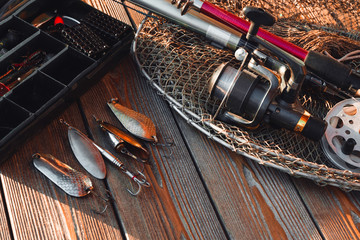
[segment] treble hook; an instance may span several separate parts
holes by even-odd
[[[103,210],[99,210],[101,211],[97,210],[91,209],[91,211],[97,214],[101,214],[105,212],[107,210],[108,206],[108,204],[106,204]],[[92,193],[97,197],[101,199],[106,202],[107,202],[110,200],[103,197],[96,193],[97,192],[92,191],[91,193]]]
[[[93,141],[89,139],[92,143],[100,152],[105,158],[119,168],[128,176],[139,185],[139,189],[138,191],[134,193],[129,190],[128,189],[129,193],[135,196],[140,193],[141,187],[141,186],[150,187],[150,183],[146,181],[146,176],[139,171],[138,172],[140,176],[141,174],[142,178],[141,180],[136,176],[138,175],[134,174],[127,169],[125,167],[123,162],[122,162],[110,152],[106,149],[103,148],[98,145]],[[70,126],[67,122],[60,118],[60,122],[70,127]]]
[[[150,187],[151,186],[149,182],[147,181],[145,176],[142,172],[138,171],[138,175],[136,175],[131,172],[124,167],[122,167],[121,170],[129,177],[138,185],[138,190],[135,192],[130,191],[132,190],[127,189],[127,190],[131,195],[135,196],[139,194],[142,186],[146,187]],[[142,177],[140,178],[136,177],[139,175]]]
[[[138,195],[141,189],[141,186],[150,187],[151,185],[150,183],[146,181],[146,176],[139,171],[138,170],[138,175],[135,174],[130,171],[126,168],[125,169],[124,163],[123,163],[111,153],[105,149],[103,149],[95,144],[96,143],[93,143],[99,150],[103,155],[103,156],[116,166],[121,169],[123,173],[124,173],[129,177],[135,182],[138,184],[139,188],[139,190],[134,193],[127,189],[130,194],[134,196]],[[136,176],[141,175],[142,178],[140,179]]]
[[[156,136],[152,136],[154,139],[153,146],[160,146],[160,147],[169,149],[170,153],[168,155],[164,155],[164,157],[168,158],[172,156],[173,152],[170,148],[171,147],[175,145],[174,140],[172,138],[168,137],[164,137],[165,143],[161,143],[159,142],[157,137]]]

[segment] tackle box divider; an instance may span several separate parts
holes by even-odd
[[[0,77],[10,67],[25,56],[31,57],[39,51],[44,51],[47,55],[45,61],[31,73],[7,93],[0,97],[0,155],[1,153],[0,163],[8,159],[16,148],[32,133],[36,132],[39,126],[49,121],[66,107],[66,103],[74,101],[77,97],[100,79],[114,64],[117,60],[130,51],[130,47],[135,34],[133,29],[128,24],[108,16],[106,21],[111,20],[109,24],[115,24],[116,29],[123,29],[119,35],[112,35],[111,29],[105,33],[105,38],[110,37],[110,43],[103,55],[89,56],[50,33],[45,31],[52,26],[49,22],[39,28],[34,27],[30,21],[43,12],[56,10],[74,17],[81,19],[87,17],[91,12],[95,12],[95,17],[103,13],[80,0],[30,0],[14,11],[10,15],[0,21],[0,38],[7,34],[11,28],[24,34],[18,43],[0,56]],[[94,28],[94,33],[104,31]]]

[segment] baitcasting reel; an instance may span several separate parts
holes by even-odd
[[[303,63],[294,57],[268,42],[260,38],[256,34],[261,25],[272,26],[276,20],[272,16],[261,9],[252,7],[245,7],[243,11],[245,15],[251,22],[246,38],[249,45],[260,45],[268,49],[280,59],[287,63],[286,65],[270,58],[259,56],[258,52],[245,44],[245,46],[236,51],[235,55],[238,60],[242,61],[241,67],[237,70],[227,64],[223,64],[216,69],[210,81],[209,92],[211,97],[222,100],[213,117],[225,122],[250,128],[255,128],[262,122],[268,122],[272,127],[283,128],[297,132],[310,139],[314,140],[318,140],[322,137],[328,124],[323,120],[313,116],[303,109],[298,99],[298,95],[305,78],[306,71]],[[247,66],[249,70],[243,67]]]
[[[350,170],[354,172],[360,172],[360,99],[348,99],[338,103],[330,110],[325,118],[328,124],[328,126],[323,137],[322,136],[321,142],[324,152],[330,161],[339,168]]]

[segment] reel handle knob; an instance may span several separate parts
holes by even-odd
[[[350,155],[353,151],[356,144],[356,142],[353,138],[349,138],[344,144],[341,148],[342,153],[344,153],[346,155]]]
[[[250,36],[254,36],[256,35],[261,25],[268,26],[272,26],[275,22],[275,18],[269,13],[260,8],[248,6],[243,9],[243,11],[244,15],[250,20],[251,24],[248,31],[247,36],[248,41]]]

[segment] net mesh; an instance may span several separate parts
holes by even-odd
[[[311,141],[299,135],[286,130],[272,128],[265,124],[254,130],[233,126],[214,119],[208,111],[217,107],[219,103],[211,99],[208,92],[209,81],[215,69],[224,62],[228,62],[235,67],[239,66],[239,61],[235,60],[233,52],[219,49],[208,43],[206,39],[201,36],[160,18],[148,18],[143,24],[136,37],[135,54],[138,62],[152,84],[177,108],[182,112],[183,117],[203,130],[208,136],[215,137],[233,150],[250,157],[263,164],[274,166],[291,174],[310,178],[319,183],[334,185],[346,189],[360,189],[360,174],[336,169],[326,158],[318,142]],[[245,0],[239,1],[211,0],[210,2],[226,10],[242,17],[241,9],[246,6],[254,6],[263,8],[277,18],[277,23],[268,30],[308,50],[313,50],[331,55],[335,58],[339,58],[348,53],[359,49],[360,41],[359,35],[360,26],[359,5],[358,1],[332,0],[296,0],[264,1]],[[328,94],[314,94],[310,89],[300,94],[300,100],[306,110],[316,116],[324,118],[326,114],[334,105],[339,100]],[[345,61],[355,70],[359,69],[360,61],[355,59]]]

